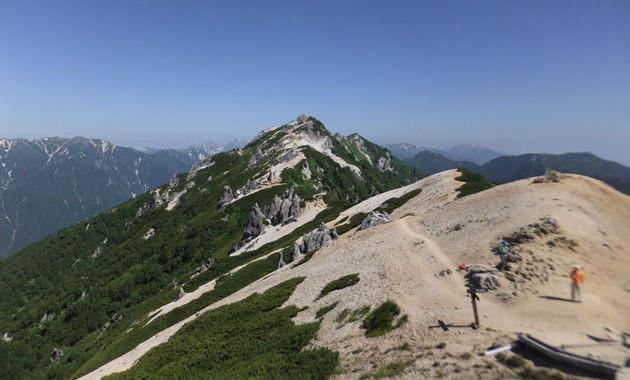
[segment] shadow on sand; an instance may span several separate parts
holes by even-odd
[[[569,302],[573,303],[574,301],[570,299],[566,298],[550,296],[539,296],[539,298],[543,298],[548,300],[559,301]]]

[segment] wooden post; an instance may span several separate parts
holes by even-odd
[[[478,317],[477,303],[476,303],[479,299],[476,293],[476,289],[472,286],[470,287],[469,287],[467,292],[470,294],[473,310],[476,328],[480,327],[479,315]]]

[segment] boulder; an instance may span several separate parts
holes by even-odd
[[[252,206],[249,217],[248,223],[245,229],[243,239],[246,239],[260,235],[263,231],[265,226],[264,223],[264,216],[258,204]]]
[[[58,348],[54,348],[51,353],[50,359],[52,363],[55,363],[62,359],[65,354],[65,353],[62,349]]]
[[[502,286],[498,276],[492,273],[479,273],[471,276],[472,282],[476,289],[495,290]]]
[[[301,243],[295,243],[293,252],[290,259],[290,262],[294,261],[310,252],[320,248],[337,239],[338,235],[335,229],[331,230],[322,222],[318,228],[303,237]]]
[[[101,254],[103,250],[102,246],[99,246],[95,248],[91,256],[92,258],[96,258],[101,255]]]
[[[225,185],[223,191],[223,193],[219,201],[219,207],[223,207],[224,205],[229,203],[233,201],[236,197],[235,193],[229,185]]]
[[[358,229],[359,231],[368,229],[372,227],[390,222],[391,218],[390,220],[388,213],[384,211],[383,212],[379,211],[371,211],[364,219]]]
[[[4,332],[4,334],[2,336],[2,340],[6,342],[11,342],[13,338],[14,337],[10,336],[8,332]]]
[[[495,290],[501,287],[501,282],[498,275],[498,270],[490,266],[476,264],[471,267],[469,271],[468,277],[471,285],[478,289],[491,290]]]
[[[185,296],[185,292],[182,286],[181,288],[180,286],[178,295],[177,300],[179,300]]]

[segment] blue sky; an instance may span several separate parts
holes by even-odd
[[[557,1],[292,1],[18,1],[0,1],[0,137],[86,136],[104,138],[121,145],[182,146],[209,141],[223,142],[238,137],[252,138],[260,130],[289,121],[306,112],[323,121],[330,130],[344,134],[356,132],[378,143],[409,142],[429,146],[474,142],[509,152],[544,152],[589,151],[630,165],[630,1]]]

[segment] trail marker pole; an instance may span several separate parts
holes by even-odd
[[[478,314],[477,303],[480,300],[476,293],[476,289],[472,286],[470,287],[469,287],[467,291],[470,295],[472,303],[474,318],[475,320],[474,325],[478,328],[480,327],[480,323]]]

